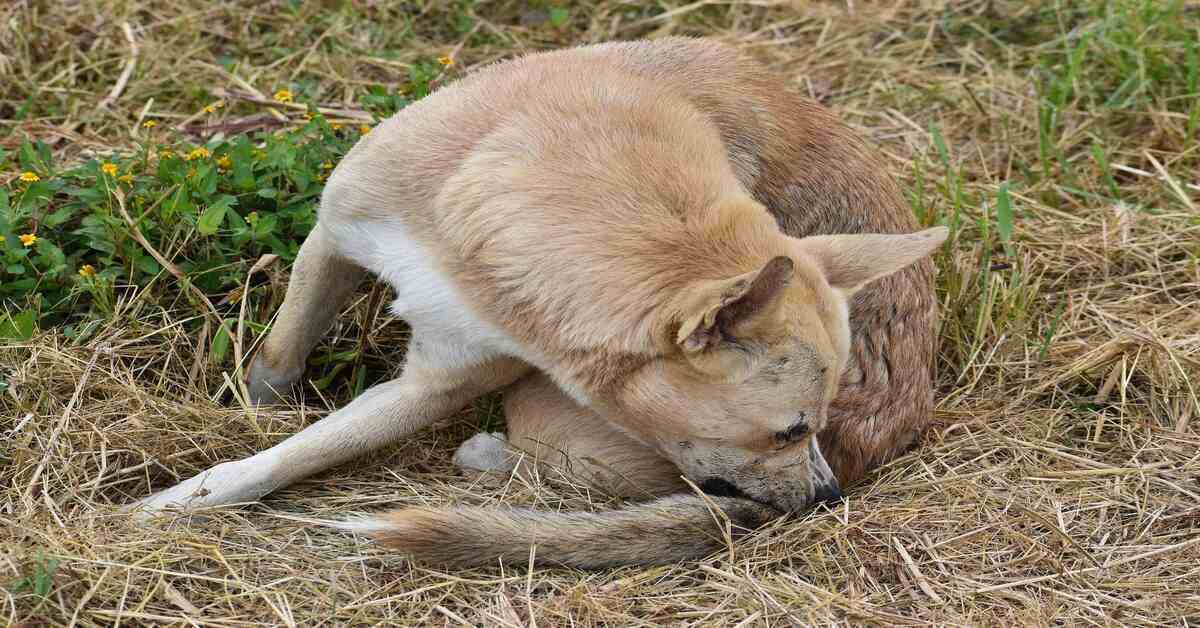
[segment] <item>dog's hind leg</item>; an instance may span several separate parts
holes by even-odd
[[[535,472],[589,485],[636,502],[617,509],[594,512],[547,511],[530,508],[499,508],[466,506],[410,507],[333,525],[339,528],[363,533],[418,560],[442,565],[481,566],[503,560],[505,564],[522,564],[534,556],[540,564],[559,564],[592,569],[631,565],[668,564],[701,557],[727,547],[725,539],[756,528],[780,515],[774,508],[741,498],[695,495],[680,479],[679,470],[656,452],[611,427],[594,411],[578,405],[540,373],[521,381],[504,396],[509,445],[518,451],[517,474]],[[497,445],[504,444],[488,435],[478,436]],[[713,506],[723,511],[726,518],[714,516]]]
[[[294,263],[285,298],[267,337],[255,356],[247,376],[248,391],[253,402],[260,403],[274,401],[287,392],[301,378],[307,356],[330,326],[364,274],[364,270],[338,253],[327,230],[319,222],[305,240]]]
[[[464,443],[465,448],[477,439],[486,439],[495,448],[507,446],[511,464],[522,474],[538,473],[543,476],[588,484],[610,494],[636,500],[656,497],[688,490],[677,467],[650,447],[636,441],[610,425],[593,410],[579,405],[543,374],[537,373],[526,377],[506,392],[504,402],[507,430],[507,444],[483,433]]]
[[[177,485],[134,504],[130,509],[148,513],[173,505],[188,509],[254,501],[271,492],[319,472],[395,442],[436,421],[452,414],[480,395],[507,385],[521,376],[529,368],[525,363],[509,358],[491,358],[473,362],[470,366],[446,365],[443,356],[456,354],[444,346],[429,343],[427,338],[418,335],[410,342],[407,362],[400,377],[369,389],[349,404],[273,447],[246,459],[220,464]]]

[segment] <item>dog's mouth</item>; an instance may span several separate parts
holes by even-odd
[[[725,497],[748,500],[784,513],[790,510],[779,505],[750,496],[729,481],[719,478],[709,478],[698,485],[705,494],[716,497]],[[843,493],[835,483],[833,486],[819,488],[814,498],[811,505],[828,502],[835,502],[842,499]]]
[[[733,484],[720,478],[709,478],[700,484],[699,487],[705,494],[717,497],[726,497],[744,500],[754,503],[767,508],[777,513],[785,513],[787,509],[782,509],[778,506],[769,502],[757,499],[745,493]]]
[[[714,477],[704,480],[698,487],[706,494],[719,497],[729,497],[753,500],[750,496],[744,493],[733,484],[723,479]]]
[[[714,497],[735,497],[739,500],[744,500],[761,504],[777,510],[780,508],[774,504],[758,500],[748,495],[731,482],[720,478],[709,478],[700,484],[700,490],[704,491],[704,495],[711,495]]]

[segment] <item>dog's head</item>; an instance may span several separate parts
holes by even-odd
[[[913,234],[893,235],[868,234],[820,236],[789,240],[789,251],[740,276],[692,282],[661,311],[664,355],[633,374],[622,387],[618,401],[621,428],[658,449],[689,478],[709,493],[745,496],[787,511],[797,511],[827,497],[841,495],[838,485],[813,436],[825,427],[829,405],[837,393],[840,375],[847,362],[851,342],[848,317],[849,301],[854,293],[873,280],[895,272],[930,254],[947,236],[946,228],[935,228]]]

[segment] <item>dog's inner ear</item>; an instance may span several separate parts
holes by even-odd
[[[791,280],[794,272],[794,263],[791,258],[779,256],[770,260],[760,269],[729,279],[708,281],[692,288],[683,296],[681,325],[675,341],[686,353],[693,354],[717,347],[725,340],[733,338],[739,327],[772,308]]]
[[[948,234],[947,227],[937,227],[910,234],[855,234],[811,236],[797,240],[799,248],[815,260],[831,286],[848,298],[871,281],[892,274],[929,255],[944,242]]]

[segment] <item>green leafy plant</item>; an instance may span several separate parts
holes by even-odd
[[[48,146],[40,142],[24,143],[15,162],[18,173],[0,192],[0,239],[4,244],[0,267],[0,298],[16,310],[0,318],[0,337],[24,338],[31,334],[33,322],[48,317],[53,324],[79,315],[85,303],[104,315],[112,312],[114,289],[147,285],[164,270],[150,248],[169,258],[200,290],[210,293],[235,289],[244,275],[243,265],[268,252],[290,261],[316,220],[316,205],[325,181],[335,164],[371,126],[332,123],[313,109],[306,123],[288,130],[243,135],[197,144],[153,133],[131,153],[99,156],[67,168],[54,163]],[[410,102],[406,97],[386,98],[376,92],[372,108],[387,112]],[[417,76],[421,91],[428,91],[429,77]]]

